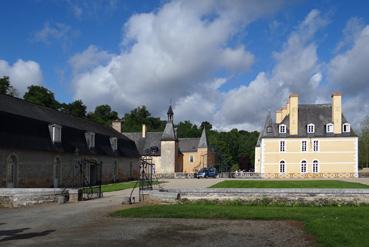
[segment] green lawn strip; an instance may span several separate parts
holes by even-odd
[[[294,207],[272,206],[247,206],[234,203],[225,204],[197,203],[186,203],[184,204],[147,206],[127,209],[115,212],[112,216],[125,217],[158,218],[204,218],[243,219],[266,220],[295,220],[304,222],[306,232],[313,235],[316,239],[318,246],[369,246],[369,206],[351,207],[346,206],[340,207]]]
[[[137,182],[138,181],[130,181],[128,182],[122,182],[118,183],[106,184],[102,185],[102,192],[109,192],[123,190],[133,188],[136,184],[137,183],[137,187],[140,185]],[[153,184],[158,184],[158,182],[157,181],[153,181]]]
[[[334,180],[294,180],[284,181],[252,180],[227,180],[218,183],[210,187],[213,188],[369,188],[369,185],[358,183],[342,181]]]

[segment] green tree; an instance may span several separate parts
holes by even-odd
[[[87,108],[81,100],[77,100],[70,103],[69,104],[63,103],[61,106],[61,111],[72,115],[78,117],[82,117],[80,118],[86,117],[86,108]]]
[[[16,96],[16,94],[17,94],[15,89],[11,84],[8,76],[3,76],[5,77],[0,78],[0,94],[6,94],[12,96]]]
[[[112,111],[111,107],[108,105],[99,105],[98,107],[97,105],[94,112],[90,112],[87,116],[91,120],[104,125],[107,126],[111,126],[111,122],[116,119],[118,119],[118,113],[114,111]]]
[[[60,107],[60,103],[55,99],[54,94],[54,93],[44,87],[35,85],[31,85],[28,89],[23,98],[28,101],[39,105],[49,107],[55,109],[59,109]]]
[[[179,122],[177,126],[177,136],[180,138],[193,138],[200,137],[201,135],[201,129],[198,129],[197,125],[195,124],[193,124],[189,121],[187,120],[183,122]]]
[[[361,122],[361,126],[359,138],[359,163],[361,167],[369,167],[369,116],[368,116]]]
[[[165,122],[160,120],[160,118],[152,117],[150,112],[149,112],[145,106],[141,106],[136,108],[128,113],[126,113],[123,119],[123,131],[126,132],[137,132],[141,131],[142,125],[142,124],[146,124],[148,130],[151,131],[161,131],[163,130],[165,125],[164,123]]]
[[[212,128],[212,124],[207,121],[205,121],[201,123],[200,127],[201,131],[205,126],[206,131],[210,131]]]

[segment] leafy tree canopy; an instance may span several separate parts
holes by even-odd
[[[15,89],[11,84],[8,76],[3,76],[5,77],[0,78],[0,93],[2,94],[6,94],[12,96],[16,96],[16,94],[17,94]]]
[[[142,124],[146,124],[148,130],[151,131],[161,131],[163,130],[165,126],[165,122],[160,120],[160,118],[158,118],[152,117],[150,113],[145,106],[141,106],[136,108],[130,112],[125,114],[125,115],[123,119],[123,131],[126,132],[137,132],[141,131],[142,125]]]
[[[102,124],[106,126],[111,126],[111,122],[114,120],[118,119],[118,114],[116,111],[112,111],[111,107],[108,105],[98,105],[100,106],[96,106],[95,111],[93,112],[88,113],[87,117],[92,120],[98,123]]]
[[[59,109],[60,107],[60,103],[55,99],[54,94],[54,93],[44,87],[35,85],[31,85],[28,89],[23,98],[28,101],[39,105],[49,107],[55,109]]]
[[[61,111],[72,115],[78,117],[82,117],[80,118],[86,117],[86,110],[87,108],[81,100],[77,100],[73,102],[68,104],[64,103],[61,106]]]

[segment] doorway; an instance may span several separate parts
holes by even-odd
[[[7,161],[7,180],[6,182],[7,188],[16,188],[17,186],[18,167],[18,161],[16,156],[11,154]]]

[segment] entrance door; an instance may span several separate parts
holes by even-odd
[[[15,188],[17,185],[17,167],[18,169],[17,159],[15,155],[12,155],[8,158],[7,163],[7,188]]]

